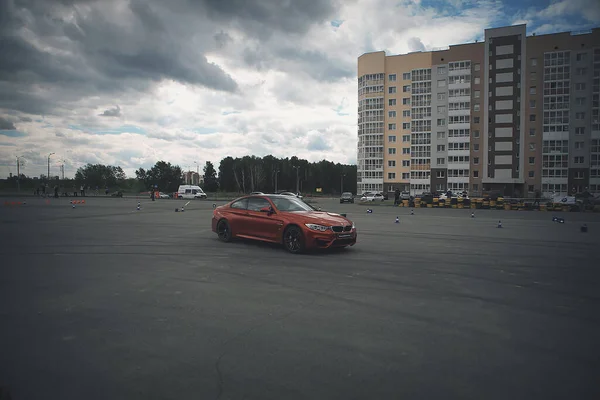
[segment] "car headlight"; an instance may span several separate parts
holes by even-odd
[[[352,229],[353,229],[357,228],[355,226],[355,224],[356,223],[352,222]]]
[[[330,227],[321,225],[313,224],[305,224],[306,227],[312,230],[314,230],[324,232],[330,230]]]

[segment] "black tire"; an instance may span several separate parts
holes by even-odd
[[[230,226],[227,220],[223,219],[217,223],[217,227],[216,227],[218,238],[223,242],[230,242],[232,237],[231,235],[231,231]]]
[[[283,244],[286,250],[291,253],[296,254],[304,252],[304,239],[302,230],[296,226],[290,226],[284,231],[283,238]]]

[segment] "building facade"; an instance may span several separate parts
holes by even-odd
[[[358,58],[358,193],[369,191],[391,192],[397,189],[415,194],[434,191],[467,191],[472,195],[493,192],[516,197],[533,197],[537,190],[548,196],[582,192],[600,193],[600,131],[599,127],[600,67],[600,28],[584,32],[526,36],[526,25],[486,29],[484,42],[451,46],[444,50],[388,56],[383,52],[367,53]]]

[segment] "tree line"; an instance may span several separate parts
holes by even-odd
[[[282,159],[269,155],[264,157],[246,156],[240,158],[226,157],[219,162],[218,171],[212,162],[207,161],[203,169],[204,178],[203,189],[207,192],[249,193],[256,191],[268,192],[283,191],[310,193],[338,194],[341,190],[356,193],[357,169],[355,165],[348,165],[326,161],[312,162],[294,157]],[[33,179],[22,174],[18,180],[15,175],[0,184],[6,188],[31,188],[44,183],[62,186],[85,186],[93,189],[97,187],[101,189],[135,191],[148,190],[157,185],[160,191],[171,193],[177,191],[179,185],[184,183],[184,172],[180,166],[160,160],[150,169],[139,168],[135,172],[135,177],[128,178],[121,167],[101,164],[88,164],[77,169],[74,179],[62,179],[57,176],[47,180],[45,174]]]

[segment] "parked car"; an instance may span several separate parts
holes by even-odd
[[[343,192],[340,198],[340,204],[348,202],[349,203],[354,203],[354,198],[352,193],[350,192]]]
[[[316,210],[296,197],[285,195],[255,195],[242,197],[214,209],[212,219],[212,230],[222,242],[229,242],[235,238],[243,238],[282,244],[289,253],[299,253],[311,249],[320,249],[352,246],[356,244],[357,232],[353,222],[347,218],[339,214]]]
[[[401,191],[399,199],[402,200],[410,200],[410,193],[407,191]]]
[[[282,195],[296,197],[300,199],[304,198],[303,197],[300,193],[287,192],[282,192],[278,194]]]
[[[168,199],[172,197],[168,194],[161,192],[159,192],[159,198],[162,199]]]
[[[360,200],[361,202],[372,201],[370,202],[377,201],[384,201],[384,198],[382,194],[380,193],[371,193],[366,195],[364,195]]]

